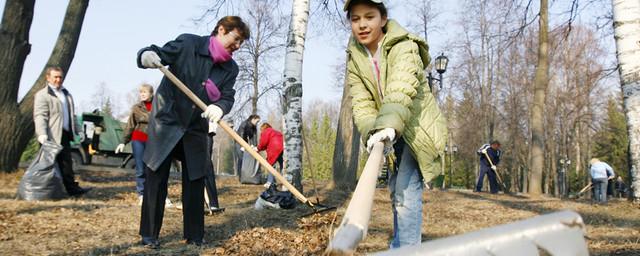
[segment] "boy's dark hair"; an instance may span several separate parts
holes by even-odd
[[[494,140],[490,142],[490,145],[495,145],[493,144],[501,145],[499,141],[498,140]]]
[[[241,18],[237,16],[225,16],[218,21],[215,27],[212,32],[212,36],[216,36],[218,32],[218,29],[221,25],[228,33],[237,28],[240,34],[245,40],[250,38],[250,31],[249,27],[245,24]]]
[[[357,4],[365,4],[376,7],[380,12],[382,17],[387,17],[388,13],[388,11],[384,4],[385,3],[375,3],[371,1],[367,0],[354,0],[349,3],[349,5],[347,11],[347,19],[350,19],[351,15],[351,7]]]

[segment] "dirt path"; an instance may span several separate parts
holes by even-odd
[[[256,211],[251,208],[262,187],[239,184],[233,176],[218,179],[221,206],[228,208],[223,214],[205,217],[207,245],[200,248],[182,243],[182,212],[172,208],[166,211],[160,239],[161,247],[158,251],[139,246],[138,225],[140,212],[135,194],[132,174],[119,172],[84,171],[80,174],[82,186],[93,186],[93,190],[83,197],[52,202],[27,202],[14,200],[16,188],[22,173],[0,174],[0,251],[4,255],[58,255],[65,254],[82,255],[127,254],[191,255],[317,255],[324,250],[330,230],[344,210],[303,218],[299,216],[311,212],[307,207],[300,206],[293,210],[274,210]],[[614,199],[608,206],[595,206],[586,201],[563,201],[551,198],[533,199],[503,195],[491,195],[466,191],[425,191],[426,206],[424,214],[423,241],[454,235],[564,209],[578,211],[587,224],[589,251],[594,255],[640,255],[640,206]],[[387,189],[377,189],[376,202],[368,237],[358,248],[359,253],[384,250],[390,238],[392,217]],[[331,205],[341,205],[348,195],[344,192],[320,190],[325,197],[320,200]],[[170,198],[174,201],[180,201],[180,181],[173,177],[170,181]],[[312,191],[307,183],[307,190]]]

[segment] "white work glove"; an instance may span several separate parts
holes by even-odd
[[[487,154],[487,149],[485,148],[480,151],[484,154]]]
[[[115,150],[115,153],[118,154],[123,152],[125,145],[126,144],[122,144],[122,143],[118,145]]]
[[[493,171],[497,171],[497,167],[494,165],[492,165],[491,168]]]
[[[48,136],[46,135],[40,135],[37,137],[37,141],[41,144],[42,144],[46,141],[48,140]]]
[[[149,50],[145,51],[141,54],[141,63],[144,67],[149,68],[158,68],[162,66],[160,58],[156,52]]]
[[[219,121],[223,114],[223,112],[221,108],[213,104],[208,106],[201,116],[209,120],[209,122],[213,122],[217,123]]]
[[[392,128],[386,128],[381,130],[380,130],[375,133],[368,138],[367,143],[367,151],[370,153],[373,148],[374,144],[377,142],[384,142],[385,146],[384,153],[385,151],[385,155],[391,152],[395,137],[395,130]]]

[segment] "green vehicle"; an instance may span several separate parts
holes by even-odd
[[[118,154],[114,153],[116,148],[120,142],[125,124],[98,110],[91,112],[86,112],[76,118],[81,125],[85,140],[81,142],[81,136],[76,137],[71,143],[72,153],[72,158],[75,166],[86,165],[96,165],[116,167],[131,169],[135,168],[135,162],[132,156],[132,150],[130,144],[127,144],[123,152]]]

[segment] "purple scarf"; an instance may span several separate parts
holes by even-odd
[[[210,43],[208,48],[213,62],[215,64],[231,60],[231,55],[217,39],[215,36],[210,36]],[[217,101],[221,98],[221,93],[218,88],[212,80],[206,79],[205,86],[209,100],[213,102]]]

